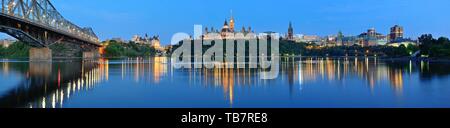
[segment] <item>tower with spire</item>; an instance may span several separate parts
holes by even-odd
[[[214,29],[214,27],[210,27],[209,30],[207,26],[205,29],[205,31],[202,36],[203,39],[207,39],[216,38],[214,37],[210,37],[206,34],[211,33],[216,33],[220,35],[221,35],[222,38],[232,38],[233,33],[234,34],[239,32],[239,28],[236,29],[234,16],[232,10],[230,11],[231,15],[228,20],[228,18],[225,19],[225,20],[222,27],[218,29]],[[249,26],[247,31],[246,27],[242,26],[242,30],[240,32],[244,33],[242,34],[254,33],[254,31]],[[231,37],[227,37],[229,34]]]
[[[289,25],[287,37],[288,40],[294,40],[294,31],[292,25],[291,21],[290,23],[289,21]]]
[[[227,34],[232,33],[232,32],[227,22],[227,19],[226,21],[225,19],[224,24],[221,31],[221,35],[222,37],[226,37]]]
[[[230,24],[230,28],[231,32],[235,32],[235,20],[234,19],[232,9],[231,11]]]

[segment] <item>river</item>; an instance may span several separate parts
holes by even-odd
[[[443,108],[450,107],[450,63],[439,63],[404,61],[392,61],[373,58],[283,58],[284,61],[279,63],[279,75],[274,79],[266,80],[259,78],[260,70],[254,69],[176,69],[172,67],[169,58],[159,57],[148,57],[150,58],[106,59],[101,59],[93,61],[75,61],[31,62],[24,60],[0,59],[0,107],[39,108],[399,108]]]

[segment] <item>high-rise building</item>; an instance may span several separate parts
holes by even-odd
[[[393,26],[390,30],[389,40],[390,42],[394,42],[395,41],[403,38],[404,31],[403,27],[399,26],[400,25],[397,25]]]
[[[294,32],[291,21],[289,24],[289,25],[287,37],[288,40],[294,40]]]

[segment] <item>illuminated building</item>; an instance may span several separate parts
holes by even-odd
[[[295,39],[297,43],[298,42],[302,42],[309,43],[309,44],[316,43],[320,41],[320,37],[316,35],[301,35],[303,34],[296,36],[299,37]]]
[[[365,33],[363,33],[358,36],[359,40],[358,39],[358,44],[364,47],[375,46],[379,45],[383,45],[387,43],[386,36],[385,36],[382,34],[376,32],[375,28],[370,28],[372,29],[367,29],[369,30]]]
[[[210,29],[207,27],[205,27],[202,37],[202,38],[206,40],[213,39],[218,38],[216,37],[209,37],[208,34],[212,33],[216,33],[220,35],[220,38],[232,38],[230,37],[225,37],[228,35],[232,36],[233,35],[239,31],[236,31],[235,28],[235,20],[233,16],[234,15],[231,15],[230,20],[225,20],[223,25],[221,29],[220,30],[216,29],[213,28],[215,27],[211,27]],[[240,32],[246,34],[250,33],[254,33],[254,30],[253,32],[250,26],[246,31],[245,26],[243,26]]]
[[[404,31],[403,27],[399,26],[400,25],[395,25],[390,29],[390,33],[388,39],[389,37],[389,43],[386,44],[389,46],[398,47],[402,45],[404,45],[406,48],[409,45],[416,45],[418,44],[417,41],[412,40],[407,38],[404,38]]]
[[[145,45],[149,45],[154,48],[157,49],[162,49],[161,47],[160,40],[159,36],[156,36],[150,37],[146,34],[145,33],[145,37],[141,37],[138,35],[134,35],[131,40],[133,42],[137,44]]]
[[[394,41],[387,44],[388,46],[399,47],[402,45],[404,45],[406,47],[409,45],[416,45],[418,44],[417,41],[416,41],[409,39],[398,39]]]
[[[402,39],[404,34],[404,30],[403,27],[399,26],[400,25],[396,25],[390,29],[389,42],[393,42],[399,39]]]

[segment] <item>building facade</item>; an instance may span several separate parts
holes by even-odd
[[[358,36],[359,40],[358,39],[358,44],[363,47],[367,47],[381,45],[386,44],[387,37],[384,35],[380,33],[377,33],[375,28],[369,28],[367,32],[363,33]]]
[[[157,49],[161,47],[160,40],[159,36],[157,36],[149,37],[146,33],[144,37],[142,37],[138,35],[134,35],[131,40],[133,42],[137,44],[146,45],[150,45],[152,47],[157,48]]]
[[[389,42],[395,42],[397,40],[402,39],[404,35],[404,31],[403,27],[399,26],[400,25],[397,25],[393,26],[390,30],[389,38]]]
[[[207,27],[205,27],[203,34],[201,38],[206,40],[210,40],[218,38],[224,39],[228,39],[233,37],[227,37],[228,34],[228,36],[232,36],[236,33],[238,33],[238,31],[236,31],[236,23],[235,19],[233,15],[231,15],[230,20],[225,20],[223,25],[220,30],[218,29],[214,29],[214,27],[211,27],[210,29]],[[240,31],[240,32],[244,34],[254,33],[254,32],[250,26],[247,30],[245,26],[244,25]],[[219,35],[219,37],[209,37],[212,36],[208,34],[215,33]]]

